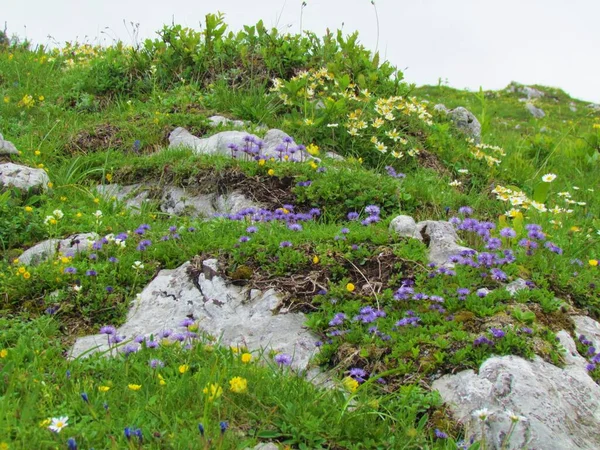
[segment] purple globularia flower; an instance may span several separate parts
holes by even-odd
[[[291,365],[292,359],[291,355],[281,353],[276,355],[274,359],[276,363],[280,366],[287,366]]]
[[[490,331],[494,338],[502,338],[504,337],[506,333],[502,330],[497,328],[492,328],[488,331]]]
[[[86,272],[86,276],[88,276],[92,277],[97,276],[97,272],[95,270],[91,269],[87,271]]]
[[[369,205],[365,208],[365,212],[371,216],[378,216],[380,213],[380,209],[378,206],[374,205]]]
[[[244,243],[249,241],[250,239],[250,237],[248,236],[242,236],[239,238],[239,242]]]
[[[347,234],[351,231],[347,228],[342,228],[340,232],[342,234]]]
[[[302,231],[302,225],[301,225],[297,223],[293,223],[293,224],[288,225],[288,229],[292,230],[293,231]]]
[[[457,293],[460,297],[464,297],[467,296],[470,292],[471,291],[467,288],[459,288],[457,289]]]
[[[440,439],[446,439],[448,438],[448,434],[436,428],[434,432],[436,437]]]
[[[516,231],[511,228],[506,227],[501,230],[500,231],[500,236],[504,237],[505,238],[513,238],[517,236]]]
[[[96,255],[98,254],[92,253],[88,256],[89,259],[94,261],[97,260],[98,256]]]
[[[347,216],[348,220],[352,220],[351,221],[358,219],[359,215],[357,212],[349,212]]]
[[[137,352],[139,349],[139,345],[129,344],[125,346],[124,346],[121,351],[126,355]]]
[[[118,263],[119,260],[115,257],[109,257],[108,260],[109,262],[114,263]]]
[[[179,323],[179,326],[183,327],[187,327],[186,328],[194,324],[195,323],[194,319],[188,318],[185,319]]]
[[[77,273],[77,269],[74,267],[66,267],[63,272],[67,274],[73,274]]]
[[[489,238],[487,242],[486,249],[491,250],[497,250],[501,248],[502,244],[501,240],[498,238]]]
[[[335,314],[333,319],[329,322],[329,326],[337,326],[342,324],[346,318],[346,315],[343,313],[339,313]]]
[[[149,361],[149,366],[153,369],[161,368],[164,367],[164,363],[161,360],[157,359],[153,359]]]
[[[549,241],[548,240],[545,244],[545,247],[552,252],[557,254],[561,255],[563,254],[563,250],[559,247],[553,243]]]
[[[473,210],[471,207],[467,206],[462,206],[464,207],[460,207],[458,211],[459,213],[465,215],[465,216],[469,216],[473,214]]]
[[[99,333],[101,334],[112,335],[116,334],[116,329],[114,326],[110,325],[102,326]]]
[[[282,248],[292,247],[292,243],[289,241],[283,241],[278,245]]]
[[[156,341],[148,339],[146,339],[144,343],[147,349],[148,348],[157,348],[159,345],[160,344]]]
[[[367,378],[367,372],[360,368],[351,368],[349,371],[349,376],[353,378],[357,381],[362,383],[363,381],[364,383],[366,376]]]
[[[251,226],[246,229],[246,232],[252,234],[252,233],[256,233],[258,230],[259,229],[255,226]]]
[[[484,345],[484,344],[488,345],[492,345],[495,344],[491,340],[484,336],[480,336],[474,340],[473,345],[475,346]]]
[[[174,233],[177,231],[177,226],[174,225],[169,227],[169,232]]]
[[[145,239],[141,241],[140,241],[137,247],[137,250],[141,251],[145,251],[152,243],[150,240],[146,239]]]
[[[491,274],[491,278],[497,281],[506,281],[508,278],[506,274],[501,270],[496,268],[492,268],[490,272]]]
[[[586,370],[591,371],[595,370],[596,369],[596,365],[594,363],[590,363],[586,365]]]

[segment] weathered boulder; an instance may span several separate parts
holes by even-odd
[[[0,156],[7,155],[15,154],[15,155],[19,154],[19,152],[12,142],[5,140],[1,133],[0,134]]]
[[[600,425],[600,388],[582,366],[581,357],[577,355],[573,339],[565,332],[561,332],[559,337],[567,349],[565,368],[559,368],[537,357],[532,362],[516,356],[492,357],[482,364],[478,373],[468,370],[452,375],[446,375],[433,383],[433,388],[438,390],[456,418],[480,438],[484,432],[488,449],[520,449],[524,448],[549,450],[582,449],[590,450],[600,448],[600,435],[597,430]],[[512,423],[506,411],[511,411],[519,419],[508,442],[504,443]],[[489,420],[481,422],[473,413],[487,407]]]
[[[132,304],[125,324],[117,329],[118,334],[126,337],[125,344],[138,336],[157,336],[164,330],[183,330],[179,324],[187,317],[194,317],[202,331],[220,339],[221,345],[244,346],[253,351],[264,349],[267,356],[269,350],[290,355],[292,359],[292,366],[299,369],[305,369],[316,348],[314,344],[318,338],[304,328],[305,316],[301,313],[277,314],[281,299],[273,289],[263,291],[243,288],[230,283],[220,276],[217,260],[212,259],[203,261],[200,273],[192,270],[189,262],[173,270],[162,270]],[[79,338],[70,352],[71,357],[109,349],[106,335],[93,335]]]
[[[527,281],[521,278],[517,278],[517,279],[511,282],[505,286],[505,288],[509,293],[512,296],[516,295],[517,292],[521,290],[528,289],[529,289],[529,286],[527,285]]]
[[[7,187],[14,187],[26,191],[31,189],[35,190],[46,189],[49,181],[48,176],[44,170],[20,165],[12,163],[0,164],[0,186]]]
[[[587,105],[587,109],[588,108],[592,109],[596,111],[600,111],[600,104],[591,103]]]
[[[437,265],[442,265],[447,264],[450,257],[457,255],[466,250],[472,251],[470,248],[459,245],[460,239],[451,223],[443,221],[423,221],[416,224],[416,232],[421,236],[424,243],[428,245],[429,249],[429,260]]]
[[[463,107],[458,107],[448,112],[451,119],[454,123],[456,127],[468,136],[472,138],[476,143],[480,143],[481,139],[481,125],[478,120],[470,111]]]
[[[233,214],[247,208],[260,208],[260,205],[246,198],[242,193],[234,191],[229,193],[223,194],[212,193],[208,194],[195,194],[188,192],[181,188],[172,186],[169,186],[164,189],[160,204],[161,211],[175,215],[188,215],[194,217],[212,217],[216,214]]]
[[[433,109],[438,112],[445,113],[447,114],[449,111],[447,107],[443,104],[439,103],[441,104],[438,104],[434,105]]]
[[[423,240],[422,236],[417,230],[417,225],[414,219],[410,216],[405,215],[401,215],[394,218],[390,223],[389,227],[390,231],[395,233],[402,237],[406,237],[415,238],[419,240]]]
[[[545,117],[545,113],[542,109],[537,107],[531,103],[526,103],[526,108],[530,113],[532,115],[536,118],[541,118]]]
[[[99,236],[95,233],[81,233],[62,239],[49,239],[41,242],[28,249],[19,256],[19,263],[27,265],[36,265],[51,258],[57,253],[67,256],[74,256],[78,253],[88,250],[91,245]]]
[[[577,112],[577,107],[575,103],[574,102],[570,102],[569,107],[572,112]]]
[[[138,183],[139,184],[128,185],[110,184],[97,186],[97,191],[102,195],[106,197],[113,197],[120,201],[124,202],[126,207],[131,209],[140,210],[144,202],[148,201],[148,186]]]
[[[241,131],[224,131],[205,138],[199,138],[193,135],[183,128],[177,127],[169,136],[170,148],[179,147],[187,147],[193,149],[195,153],[204,154],[211,154],[232,155],[232,150],[227,146],[234,144],[243,149],[245,143],[244,138],[250,136],[258,140],[257,136]]]
[[[515,82],[511,82],[507,88],[509,92],[513,93],[517,92],[526,95],[528,99],[534,99],[543,97],[546,94],[542,91],[532,87],[523,85]]]
[[[575,333],[577,337],[583,335],[586,339],[592,343],[593,347],[600,350],[600,325],[598,322],[587,316],[572,316],[572,319],[575,325]]]

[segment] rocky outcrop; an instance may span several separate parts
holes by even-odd
[[[5,187],[13,187],[25,191],[46,189],[49,182],[49,177],[43,169],[38,169],[12,163],[7,163],[3,164],[0,164],[0,186]]]
[[[422,241],[429,247],[429,261],[439,265],[443,265],[447,264],[450,257],[460,254],[463,250],[472,250],[459,244],[460,240],[452,224],[444,221],[422,221],[417,224],[411,216],[401,215],[393,219],[390,224],[390,231],[404,237],[414,238]]]
[[[468,370],[452,375],[446,375],[433,383],[433,388],[438,390],[456,418],[480,439],[484,433],[488,449],[520,449],[524,448],[549,450],[582,449],[590,450],[600,448],[600,435],[597,430],[600,425],[600,388],[588,374],[584,367],[585,360],[577,354],[574,341],[565,331],[559,333],[559,338],[567,351],[565,357],[566,367],[560,368],[536,357],[532,362],[516,356],[493,357],[482,363],[478,373]],[[487,408],[487,420],[483,421],[472,414],[482,408]],[[504,442],[513,423],[514,429],[508,442]],[[514,422],[508,416],[512,412]]]
[[[277,292],[271,289],[264,291],[239,287],[228,282],[220,275],[216,259],[204,260],[199,270],[193,270],[189,262],[173,270],[162,270],[132,304],[125,324],[117,329],[117,333],[126,337],[124,344],[139,336],[159,336],[164,330],[182,331],[181,322],[187,318],[193,318],[199,326],[199,332],[204,332],[220,340],[220,344],[246,347],[252,351],[265,350],[264,355],[268,355],[270,350],[289,355],[292,359],[291,365],[298,369],[305,369],[316,348],[314,344],[318,338],[304,328],[305,316],[300,313],[277,314],[281,300]],[[109,349],[106,335],[100,334],[79,338],[70,352],[71,357]]]
[[[74,256],[83,251],[87,251],[91,245],[99,236],[95,233],[81,233],[62,239],[50,239],[39,243],[28,249],[19,256],[19,263],[27,265],[36,265],[51,258],[58,253],[65,256]]]
[[[545,117],[545,113],[542,109],[537,107],[531,103],[526,103],[526,108],[527,110],[533,117],[537,118],[541,118]]]
[[[449,116],[459,130],[474,140],[477,144],[481,142],[481,125],[477,118],[468,110],[463,107],[458,107],[448,112]]]
[[[9,155],[17,155],[20,153],[19,152],[12,142],[6,140],[5,141],[3,136],[0,132],[0,156]]]

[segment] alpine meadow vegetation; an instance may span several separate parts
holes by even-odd
[[[402,72],[361,45],[357,34],[283,34],[260,23],[231,32],[220,14],[208,14],[200,32],[177,25],[165,26],[155,37],[132,47],[120,42],[105,48],[74,42],[52,49],[5,36],[0,39],[0,133],[18,149],[18,155],[0,155],[0,160],[44,170],[50,181],[40,189],[25,191],[6,185],[0,194],[0,448],[244,449],[268,441],[289,449],[430,449],[486,448],[451,417],[431,382],[445,374],[475,368],[492,355],[538,356],[560,367],[565,361],[555,333],[573,328],[569,318],[574,312],[600,318],[600,183],[600,112],[558,89],[536,86],[547,94],[535,102],[547,114],[543,120],[531,117],[512,89],[474,93],[441,86],[415,86],[404,82]],[[115,328],[124,323],[130,306],[161,269],[174,269],[188,260],[216,258],[232,282],[258,289],[274,286],[285,293],[283,309],[306,314],[306,325],[317,337],[311,368],[325,371],[331,380],[327,388],[313,380],[314,371],[297,371],[291,365],[294,355],[223,345],[219,336],[208,335],[196,319],[182,317],[179,327],[155,336],[120,336]],[[103,188],[114,185],[178,186],[200,194],[233,187],[253,196],[262,206],[207,218],[165,212],[153,190],[137,208]],[[428,260],[427,242],[391,233],[390,222],[401,213],[422,220],[449,220],[467,248],[445,265]],[[209,117],[217,114],[245,122],[245,145],[230,145],[230,155],[208,155],[169,145],[169,133],[182,126],[198,137],[236,128],[230,122],[213,129]],[[63,239],[81,233],[90,233],[76,253],[55,252],[37,264],[21,262],[25,250],[46,239]],[[483,123],[480,143],[459,132],[446,114],[432,106],[468,107]],[[104,334],[110,349],[100,354],[66,357],[76,337],[96,333]],[[262,142],[250,135],[275,127],[294,137],[278,144],[276,157],[261,154]],[[600,382],[600,357],[584,335],[578,338],[580,353],[588,355],[590,376]],[[504,287],[517,279],[528,280],[513,296]]]

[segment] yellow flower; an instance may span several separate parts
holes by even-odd
[[[80,212],[79,211],[76,215],[77,218],[81,218],[82,217],[82,213]]]
[[[359,385],[359,384],[356,380],[351,377],[348,376],[343,379],[342,383],[345,388],[352,393],[353,393],[358,389]]]
[[[110,388],[111,387],[107,386],[102,385],[104,386],[99,386],[98,389],[100,392],[106,392],[110,390]]]
[[[570,229],[571,232],[580,232],[581,230],[580,228],[576,226],[572,226]]]
[[[44,428],[50,425],[51,421],[50,419],[44,419],[46,420],[42,420],[39,425],[40,425],[40,427]]]
[[[94,203],[98,204],[100,201],[100,199],[98,198],[94,198],[93,201]]]
[[[210,383],[208,386],[203,389],[203,393],[207,395],[208,395],[208,399],[209,401],[213,401],[222,395],[222,389],[218,384],[214,384]]]
[[[159,384],[163,386],[167,384],[165,380],[161,374],[158,374],[159,382]]]
[[[111,182],[113,177],[112,174],[108,173],[107,173],[105,177],[108,182]]]
[[[316,169],[318,168],[318,166],[314,161],[310,161],[309,166],[310,164],[311,168]]]
[[[263,159],[259,159],[258,164],[260,166],[264,166],[266,161]]]
[[[26,272],[23,274],[23,278],[25,279],[29,279],[31,276],[32,275],[28,272]]]
[[[45,97],[42,95],[41,94],[38,98],[38,100],[41,101],[39,102],[44,101]]]
[[[7,349],[4,349],[0,350],[0,358],[6,358],[7,354],[8,356],[8,351]]]
[[[306,149],[309,154],[314,156],[318,154],[319,154],[319,147],[316,145],[311,143],[311,144],[308,145]]]
[[[318,256],[316,255],[315,255],[312,260],[313,264],[318,264],[320,260]]]
[[[39,150],[35,150],[34,153],[35,156],[39,156],[41,155],[41,151]]]
[[[9,448],[8,444],[4,442],[0,442],[0,450],[9,450]]]
[[[276,172],[272,169],[269,169],[267,173],[268,173],[269,176],[273,176],[275,173]]]
[[[348,283],[346,286],[346,290],[349,292],[353,292],[355,289],[355,285],[351,283]]]
[[[241,355],[241,359],[242,363],[247,363],[251,362],[252,358],[252,355],[249,353],[244,353]]]
[[[33,211],[33,208],[31,206],[27,206],[23,209],[25,209],[25,211],[29,213]]]
[[[304,119],[304,124],[308,126],[310,126],[314,124],[314,121],[310,119],[306,118],[308,119]]]
[[[185,364],[184,365],[180,365],[178,369],[180,374],[182,374],[186,373],[189,369],[189,365]]]
[[[233,378],[229,381],[230,386],[230,390],[235,393],[241,394],[247,391],[247,380],[244,378],[238,376]]]
[[[48,182],[47,185],[47,187],[51,189],[52,187],[53,189],[53,184],[52,182]]]
[[[22,267],[19,268],[18,271],[20,274],[24,274],[26,272],[26,268],[22,266]]]
[[[128,388],[131,390],[136,391],[140,390],[142,386],[141,385],[133,384],[128,384]]]
[[[589,265],[595,267],[599,265],[599,261],[595,259],[590,259],[589,261]]]
[[[4,103],[8,103],[10,102],[10,98],[7,96],[6,95],[3,99]]]

